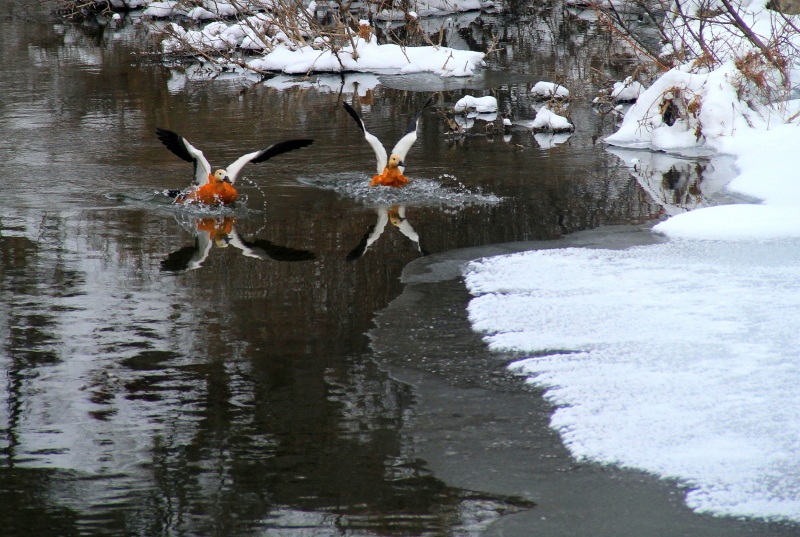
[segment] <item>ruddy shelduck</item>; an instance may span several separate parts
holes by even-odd
[[[362,119],[353,107],[345,101],[343,105],[347,112],[356,122],[361,129],[367,141],[375,153],[377,160],[377,175],[373,176],[369,186],[381,185],[395,187],[403,186],[408,183],[408,178],[403,175],[405,167],[405,157],[417,138],[417,130],[419,119],[423,111],[433,100],[433,96],[431,96],[411,121],[405,134],[397,143],[388,157],[386,150],[383,145],[377,137],[368,132]]]
[[[182,191],[170,191],[170,195],[174,197],[177,204],[194,203],[214,206],[232,204],[238,199],[238,193],[234,185],[237,177],[243,167],[249,163],[262,163],[273,157],[312,144],[314,140],[306,139],[289,140],[277,143],[259,151],[255,151],[241,156],[225,169],[218,169],[212,173],[210,165],[202,152],[194,147],[188,140],[176,133],[162,128],[157,128],[156,133],[159,139],[169,150],[182,159],[194,164],[194,180],[191,187]]]

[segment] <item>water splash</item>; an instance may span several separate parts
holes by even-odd
[[[108,193],[103,196],[107,199],[128,206],[163,209],[170,210],[183,215],[190,219],[201,217],[223,217],[227,216],[234,217],[244,217],[252,213],[260,213],[263,209],[252,209],[247,206],[248,198],[247,194],[241,194],[238,200],[233,204],[222,206],[212,206],[189,201],[182,203],[175,203],[174,198],[169,195],[169,190],[150,191],[133,193]]]
[[[436,180],[412,178],[408,184],[402,188],[374,187],[369,186],[370,176],[343,173],[298,178],[299,181],[305,184],[334,191],[345,197],[353,198],[371,207],[381,207],[399,205],[418,207],[437,206],[451,208],[460,208],[477,205],[491,205],[500,203],[502,198],[493,194],[484,194],[480,188],[470,188],[459,181],[456,177],[449,174],[443,174]]]

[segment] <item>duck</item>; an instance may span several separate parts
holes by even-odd
[[[280,154],[311,145],[314,141],[310,139],[302,139],[290,140],[276,143],[264,149],[246,154],[240,157],[224,169],[218,169],[212,173],[212,169],[203,152],[194,147],[186,138],[172,131],[162,128],[156,128],[156,134],[160,141],[172,152],[183,160],[194,164],[194,180],[192,186],[184,190],[168,190],[168,195],[174,198],[176,203],[181,204],[195,203],[212,206],[227,205],[234,203],[238,198],[238,193],[234,185],[237,177],[243,167],[249,163],[260,163]]]
[[[369,186],[379,186],[400,187],[406,185],[409,180],[403,174],[405,167],[405,157],[417,138],[417,131],[418,123],[423,111],[434,100],[432,95],[412,119],[405,134],[397,143],[388,156],[385,148],[378,138],[367,131],[363,120],[356,110],[347,102],[343,102],[344,108],[357,124],[375,153],[377,160],[377,173],[370,182]]]

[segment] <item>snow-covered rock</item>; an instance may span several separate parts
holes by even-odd
[[[473,110],[479,113],[483,113],[496,112],[498,109],[498,104],[496,98],[492,96],[479,97],[475,97],[467,95],[460,99],[454,106],[455,111],[458,112]]]
[[[614,83],[611,93],[611,97],[617,102],[626,102],[635,101],[644,89],[644,86],[639,82],[631,77],[627,77],[624,81]]]
[[[570,123],[568,119],[551,111],[548,107],[544,106],[538,112],[531,126],[535,131],[545,131],[562,132],[574,130],[574,126]]]
[[[541,81],[535,84],[531,90],[531,93],[538,97],[545,99],[556,98],[561,99],[569,97],[569,90],[562,86],[551,82]]]

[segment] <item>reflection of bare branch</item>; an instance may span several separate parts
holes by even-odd
[[[658,66],[662,70],[667,71],[669,68],[664,65],[651,53],[637,43],[632,33],[628,29],[623,27],[622,31],[617,25],[598,5],[593,6],[597,14],[599,21],[606,25],[607,28],[629,44],[632,48],[645,56]]]

